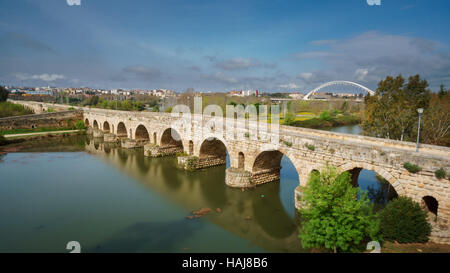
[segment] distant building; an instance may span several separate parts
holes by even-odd
[[[295,93],[293,93],[289,94],[289,97],[293,99],[298,100],[303,99],[304,95],[304,94],[297,92]]]

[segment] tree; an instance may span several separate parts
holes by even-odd
[[[304,190],[304,194],[300,201],[301,201],[305,208],[300,210],[301,216],[303,220],[299,236],[302,242],[302,247],[308,247],[323,248],[337,252],[357,252],[363,250],[365,246],[364,243],[370,240],[380,240],[379,234],[379,220],[373,213],[373,206],[368,198],[366,193],[361,194],[360,199],[357,199],[358,188],[351,186],[351,175],[347,172],[340,175],[335,167],[328,166],[319,173],[315,172],[311,174],[307,185]]]
[[[8,91],[2,86],[0,86],[0,102],[6,101],[8,96]]]
[[[404,141],[411,141],[415,139],[417,133],[414,129],[418,121],[417,108],[423,108],[426,110],[429,106],[431,97],[426,80],[421,80],[419,75],[409,77],[408,82],[406,85],[403,77],[400,75],[395,78],[389,76],[384,80],[379,82],[378,87],[374,96],[367,95],[365,99],[366,107],[362,120],[361,127],[366,135]]]
[[[440,86],[440,91],[438,93],[439,99],[440,99],[446,95],[448,91],[444,89],[446,88],[445,87],[442,83]]]
[[[290,125],[294,123],[296,118],[294,114],[290,112],[287,112],[285,116],[283,122],[284,125]]]
[[[381,222],[380,229],[385,240],[390,241],[397,241],[401,243],[420,243],[427,242],[431,231],[431,226],[428,222],[426,213],[417,202],[415,202],[410,198],[404,197],[400,197],[390,202],[380,213]]]

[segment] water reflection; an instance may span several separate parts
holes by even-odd
[[[30,230],[21,231],[24,222],[31,221],[33,227],[45,226],[38,231],[48,237],[56,233],[62,235],[54,245],[61,245],[67,239],[85,237],[85,250],[91,252],[182,252],[186,245],[193,251],[208,252],[257,252],[261,251],[278,252],[304,252],[309,250],[302,249],[298,236],[299,218],[295,211],[293,193],[299,182],[297,172],[287,157],[282,158],[281,182],[268,184],[246,191],[225,186],[225,165],[195,172],[188,172],[177,168],[175,157],[149,158],[144,156],[142,149],[128,150],[104,142],[100,139],[87,138],[83,136],[62,138],[45,139],[17,144],[24,152],[65,152],[84,151],[74,158],[66,158],[44,165],[41,161],[50,157],[45,154],[35,154],[34,162],[28,170],[31,176],[39,174],[43,179],[27,187],[33,192],[33,209],[42,209],[44,217],[30,221],[30,215],[16,208],[15,220],[0,225],[0,231],[13,230],[18,234],[0,238],[6,241],[17,241],[30,235]],[[5,183],[1,189],[4,195],[18,200],[16,206],[21,206],[26,195],[20,192],[28,188],[13,191]],[[199,219],[186,219],[190,212],[201,208],[211,208],[211,213]],[[5,172],[5,181],[14,181],[18,185],[28,179],[19,176],[16,172]],[[0,210],[0,217],[10,217],[11,211]],[[34,242],[35,251],[45,251],[45,247]],[[80,154],[94,155],[95,161],[88,158],[80,159]],[[13,163],[6,160],[0,168],[9,168]],[[74,181],[66,184],[59,182],[67,176]],[[40,194],[46,187],[54,196]],[[22,251],[27,251],[31,246],[24,241]],[[8,244],[3,244],[5,248],[0,247],[0,251],[9,251]],[[380,194],[374,189],[372,198],[378,198]],[[65,218],[66,224],[53,222]],[[64,217],[57,217],[54,213],[61,213]],[[115,173],[105,166],[111,166]],[[52,248],[48,246],[51,251],[60,251]],[[77,236],[69,236],[71,231]]]

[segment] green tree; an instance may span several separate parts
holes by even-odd
[[[8,96],[8,91],[2,86],[0,86],[0,102],[6,101]]]
[[[420,243],[427,242],[431,231],[431,227],[427,220],[427,213],[422,209],[418,203],[407,197],[400,197],[388,203],[386,207],[380,212],[380,220],[381,218],[380,228],[383,238],[388,241],[397,241],[401,243]]]
[[[283,122],[284,125],[290,125],[294,123],[295,122],[295,118],[296,118],[294,114],[289,112],[285,115]]]
[[[319,117],[322,120],[327,121],[331,120],[332,117],[331,116],[330,112],[326,110],[322,112]]]
[[[419,75],[409,77],[407,84],[401,75],[400,75],[395,78],[389,76],[384,80],[379,82],[378,87],[374,96],[366,96],[365,101],[366,106],[361,125],[365,135],[385,138],[410,141],[415,139],[417,132],[414,130],[418,120],[417,108],[421,108],[428,109],[431,97],[426,80],[421,80]]]
[[[444,85],[442,83],[440,86],[440,89],[438,93],[438,96],[440,99],[446,95],[448,91],[446,90]]]
[[[380,240],[379,233],[379,220],[373,213],[373,206],[368,198],[366,193],[361,194],[359,201],[357,198],[358,188],[352,187],[351,182],[350,174],[346,172],[340,175],[335,167],[328,166],[319,173],[315,172],[311,174],[307,185],[304,189],[304,195],[300,200],[305,208],[299,210],[303,219],[299,235],[303,247],[323,248],[337,252],[357,252],[363,250],[367,241],[372,240]]]

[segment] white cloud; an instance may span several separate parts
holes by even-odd
[[[300,73],[300,75],[298,77],[302,79],[307,80],[311,79],[314,75],[313,73],[309,72],[303,72],[305,73]]]
[[[49,73],[31,75],[24,73],[17,73],[13,75],[20,80],[39,80],[47,82],[52,82],[58,80],[64,79],[67,78],[63,75],[59,74],[47,74]]]
[[[365,68],[358,68],[360,69],[356,69],[355,73],[355,77],[360,81],[364,81],[369,72],[369,70]]]
[[[285,84],[279,85],[279,88],[286,89],[299,89],[303,86],[298,85],[294,83],[287,83],[289,84]]]

